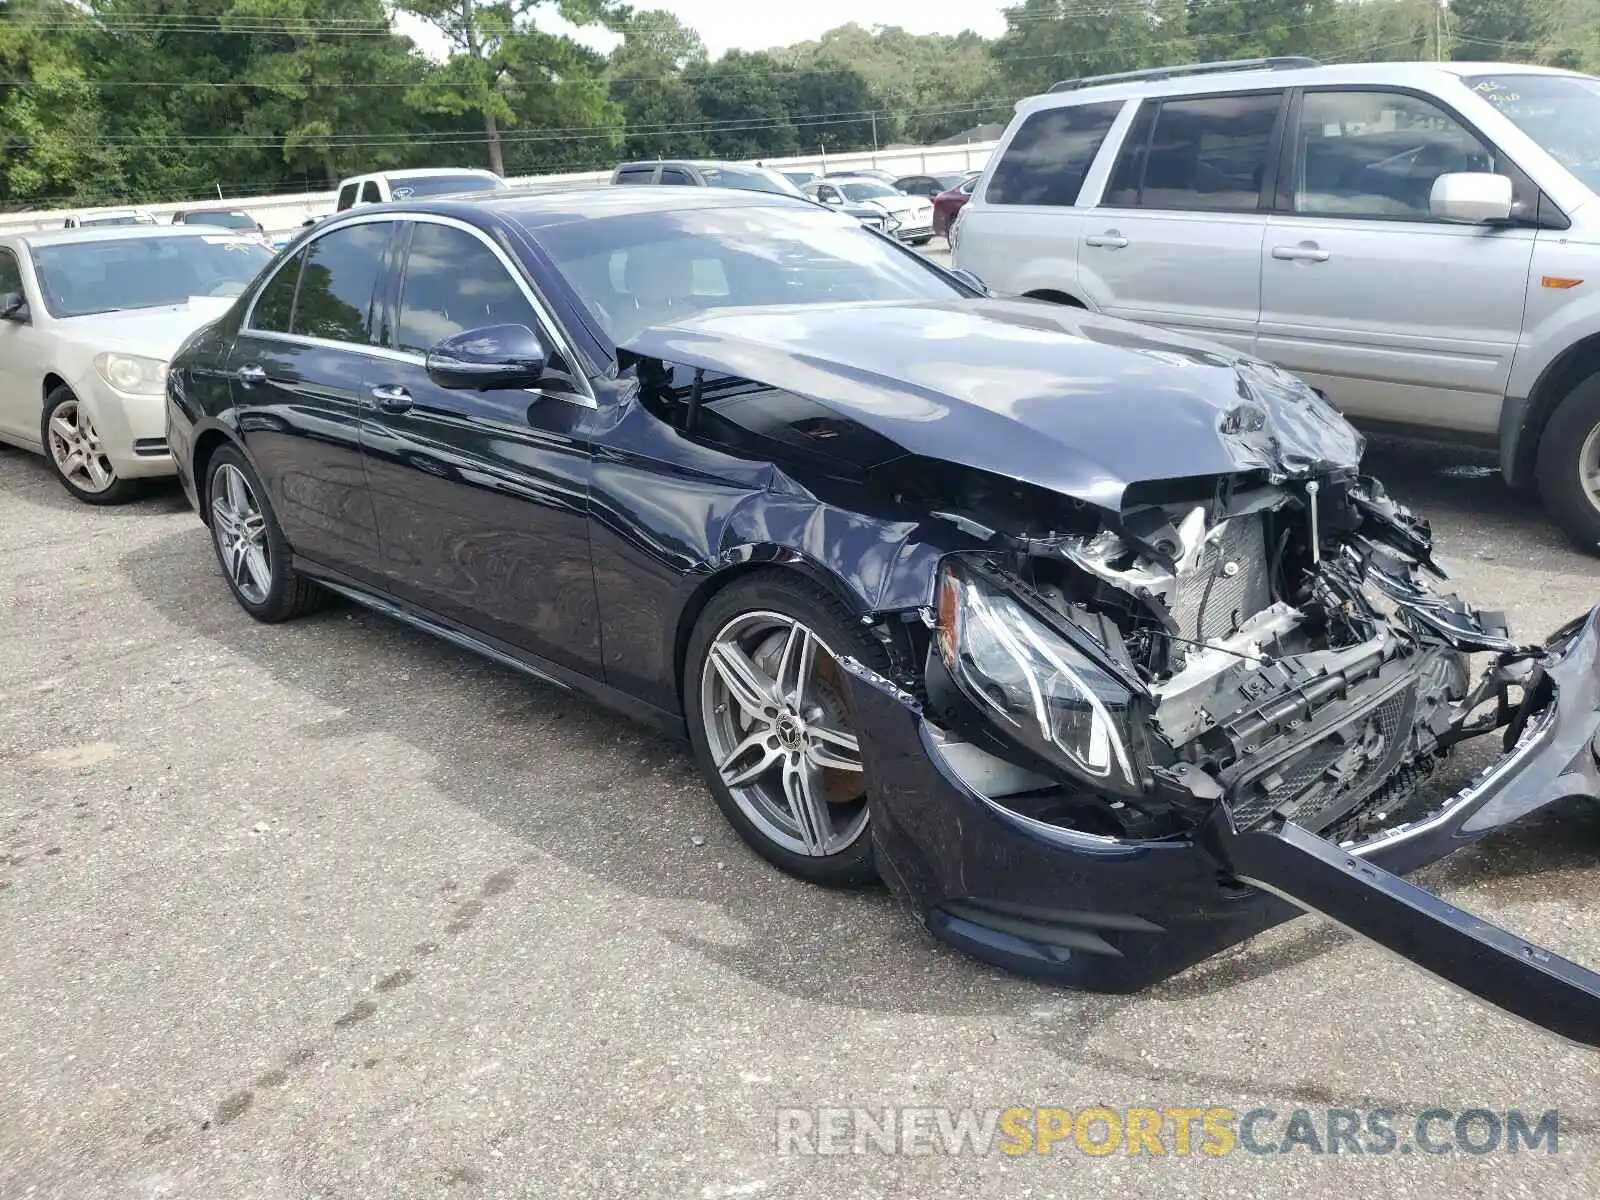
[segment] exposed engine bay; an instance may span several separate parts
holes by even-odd
[[[1090,532],[994,535],[1007,551],[976,556],[963,570],[972,582],[951,587],[992,588],[1048,620],[1088,666],[1061,664],[1078,682],[1091,713],[1081,755],[1054,753],[1063,738],[1007,737],[1005,685],[935,646],[926,656],[929,711],[948,733],[947,756],[974,788],[1031,818],[1112,837],[1159,837],[1186,829],[1220,796],[1242,829],[1276,816],[1339,841],[1354,840],[1405,818],[1416,792],[1458,741],[1510,721],[1519,654],[1499,614],[1482,613],[1431,587],[1446,576],[1433,560],[1428,525],[1391,501],[1376,480],[1342,471],[1296,481],[1253,477],[1182,481]],[[1472,692],[1467,654],[1494,651],[1502,658],[1480,691]],[[996,627],[1000,642],[1036,640],[1013,619]],[[941,590],[940,610],[927,618],[937,632],[956,620]],[[1497,716],[1469,725],[1469,716],[1493,694]],[[1026,651],[1061,660],[1066,651]]]

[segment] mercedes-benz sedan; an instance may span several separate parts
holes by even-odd
[[[1441,591],[1427,527],[1360,472],[1361,438],[1306,385],[1257,360],[1132,325],[1034,301],[1001,301],[846,218],[782,196],[692,188],[615,188],[376,207],[326,221],[300,237],[222,319],[188,340],[168,376],[168,436],[234,598],[255,619],[279,622],[337,593],[688,738],[713,798],[746,842],[780,868],[822,884],[853,884],[881,876],[936,934],[989,960],[1080,987],[1138,988],[1305,908],[1320,911],[1494,1003],[1581,1041],[1600,1042],[1600,978],[1438,901],[1396,876],[1566,795],[1597,795],[1597,614],[1581,615],[1540,647],[1513,639],[1501,620]],[[1503,751],[1484,774],[1441,804],[1419,786],[1458,742],[1499,737]]]

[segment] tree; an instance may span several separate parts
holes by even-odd
[[[610,26],[624,37],[610,57],[608,74],[611,99],[620,107],[627,133],[623,152],[630,160],[665,156],[692,157],[707,154],[703,138],[695,128],[702,117],[694,90],[682,76],[687,68],[704,64],[707,56],[700,36],[669,13],[659,10],[636,11],[625,8],[616,11]]]
[[[727,159],[745,159],[798,153],[803,142],[790,120],[786,103],[785,69],[768,54],[732,50],[715,62],[692,66],[684,75],[706,124],[701,138],[712,156]]]
[[[529,92],[538,94],[535,108],[550,108],[584,119],[584,124],[595,128],[614,115],[598,78],[599,60],[567,36],[540,32],[531,24],[538,10],[555,11],[577,25],[597,23],[603,14],[604,0],[397,0],[397,7],[431,23],[453,49],[450,58],[408,94],[408,101],[420,112],[471,116],[481,119],[491,170],[505,174],[505,158],[501,126],[519,123],[519,104]]]
[[[1555,10],[1540,0],[1456,0],[1449,6],[1457,38],[1451,57],[1466,61],[1536,61],[1553,31],[1551,18]]]
[[[85,68],[89,27],[77,9],[56,0],[13,0],[0,9],[0,121],[0,201],[7,203],[90,203],[118,196],[121,187],[120,162],[112,145],[105,139],[99,89]]]
[[[1006,12],[1007,30],[994,44],[994,57],[1005,85],[1016,96],[1045,92],[1056,80],[1121,71],[1184,61],[1190,54],[1185,32],[1185,9],[1171,0],[1155,0],[1145,5],[1131,5],[1125,0],[1027,0]],[[1219,5],[1239,0],[1218,0]]]

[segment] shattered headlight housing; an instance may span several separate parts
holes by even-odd
[[[942,566],[939,579],[936,637],[939,655],[948,675],[965,697],[1002,736],[1101,791],[1136,794],[1141,788],[1131,749],[1130,718],[1133,697],[1128,688],[1020,601],[953,558]]]

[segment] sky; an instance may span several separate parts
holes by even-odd
[[[898,25],[916,34],[955,34],[968,29],[993,38],[1004,31],[1003,9],[1016,0],[903,0],[895,5],[856,0],[632,0],[637,10],[667,10],[700,33],[712,58],[732,49],[757,50],[814,39],[824,32],[853,21],[863,25]],[[422,22],[403,14],[397,18],[397,26],[432,57],[443,57],[442,40]],[[617,39],[602,32],[579,37],[599,51],[608,51]],[[541,14],[537,24],[552,31],[565,26],[560,18]]]

